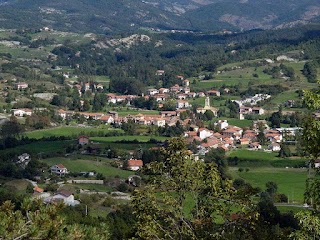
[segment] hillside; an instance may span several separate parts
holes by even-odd
[[[228,0],[224,1],[216,0],[180,0],[176,1],[160,0],[143,1],[137,0],[106,0],[92,1],[84,0],[74,1],[68,0],[64,1],[60,0],[55,1],[23,0],[10,0],[6,1],[0,1],[0,28],[39,28],[45,26],[60,30],[82,32],[95,32],[106,33],[130,31],[134,31],[142,27],[165,29],[183,29],[200,31],[229,29],[232,30],[245,30],[261,28],[264,29],[288,27],[294,26],[298,24],[304,24],[320,20],[320,3],[316,0],[304,0],[300,1],[294,0],[286,1],[264,0],[260,1],[254,0]]]

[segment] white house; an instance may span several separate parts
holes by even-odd
[[[79,204],[79,201],[78,201],[74,199],[74,195],[70,192],[63,190],[56,193],[56,194],[51,197],[45,198],[44,201],[46,203],[62,202],[66,205],[70,206],[74,206]]]
[[[228,120],[219,120],[215,122],[214,125],[216,128],[217,126],[219,130],[221,130],[226,129],[229,125],[227,121]]]
[[[200,128],[198,132],[199,137],[203,140],[204,139],[209,137],[213,135],[213,132],[212,131],[205,128]]]
[[[152,124],[157,126],[160,127],[164,127],[166,122],[164,118],[157,118],[152,120]]]
[[[318,160],[315,160],[314,164],[315,166],[315,168],[320,168],[320,159],[316,159]]]
[[[148,89],[147,92],[148,95],[152,96],[159,93],[159,90],[155,89]]]
[[[31,160],[31,158],[29,154],[28,153],[24,153],[18,156],[18,161],[15,163],[19,164],[20,167],[24,168],[28,165]]]
[[[274,151],[280,151],[281,149],[280,144],[276,143],[271,143],[268,147],[269,150]]]
[[[28,84],[24,82],[20,82],[15,84],[17,90],[18,89],[19,90],[28,88]]]
[[[63,165],[62,164],[59,164],[55,165],[50,168],[51,172],[52,173],[56,174],[60,176],[67,174],[68,172],[67,168]]]
[[[20,108],[22,109],[13,109],[12,111],[14,116],[22,117],[25,116],[31,116],[33,112],[32,109],[24,108]]]
[[[188,108],[192,106],[186,101],[182,100],[178,100],[176,103],[176,107],[177,109]]]

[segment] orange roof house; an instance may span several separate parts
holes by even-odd
[[[141,160],[135,159],[132,159],[128,160],[128,169],[133,171],[137,171],[138,170],[143,166],[143,161]]]

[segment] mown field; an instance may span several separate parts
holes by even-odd
[[[265,190],[265,184],[270,181],[277,183],[278,187],[278,192],[283,193],[288,196],[290,203],[303,203],[305,187],[305,183],[308,175],[307,173],[307,169],[283,168],[270,168],[266,167],[256,168],[249,168],[249,172],[239,172],[237,167],[230,167],[230,172],[233,178],[242,178],[253,186],[261,188],[263,190]]]
[[[237,157],[239,161],[237,166],[240,167],[246,166],[253,167],[284,167],[282,168],[289,167],[304,167],[305,165],[306,159],[295,157],[285,158],[281,158],[277,157],[278,153],[276,152],[272,152],[256,151],[245,149],[238,149],[232,151],[228,153],[228,157],[233,158]]]
[[[63,164],[69,171],[74,172],[83,172],[94,171],[102,174],[106,177],[113,177],[118,176],[122,178],[126,178],[131,175],[133,174],[133,172],[113,167],[110,165],[112,160],[110,160],[102,158],[95,158],[88,156],[83,156],[79,158],[75,157],[65,158],[61,157],[51,158],[40,160],[48,165],[48,166],[52,166],[56,164]]]
[[[117,131],[122,133],[123,131],[119,129],[100,128],[96,128],[90,127],[91,128],[79,127],[57,127],[59,128],[55,128],[40,130],[38,130],[30,132],[26,132],[24,135],[30,138],[40,139],[44,137],[50,137],[54,136],[57,137],[61,136],[70,137],[75,137],[75,138],[82,135],[88,135],[93,134],[97,135],[100,134],[105,135],[103,134],[109,133],[113,131]]]
[[[3,154],[9,154],[18,155],[26,152],[30,154],[39,154],[39,156],[42,154],[57,153],[59,152],[64,153],[65,151],[65,147],[74,142],[75,141],[69,140],[65,141],[37,141],[29,144],[18,146],[14,148],[10,148],[3,150],[0,151],[0,155]]]
[[[158,136],[134,136],[124,135],[126,136],[121,136],[103,137],[91,137],[90,140],[96,142],[107,143],[119,141],[130,141],[147,142],[151,140],[149,139],[154,139],[160,141],[164,141],[168,139],[168,137]]]

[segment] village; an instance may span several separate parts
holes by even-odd
[[[72,118],[76,115],[82,116],[87,120],[99,121],[103,124],[114,126],[121,126],[121,124],[130,121],[136,124],[148,126],[155,126],[161,128],[167,126],[175,126],[178,122],[185,130],[183,135],[188,143],[196,143],[198,151],[196,154],[200,153],[203,155],[212,148],[221,148],[228,151],[234,148],[238,145],[248,147],[248,149],[270,151],[280,151],[280,144],[284,140],[284,133],[288,136],[294,136],[301,128],[280,128],[274,129],[270,128],[265,120],[254,120],[252,126],[248,126],[244,128],[237,126],[230,125],[227,120],[220,119],[214,123],[214,129],[209,129],[203,126],[197,126],[195,119],[197,114],[204,114],[208,111],[212,112],[214,117],[218,116],[218,109],[210,105],[210,96],[220,97],[220,91],[213,89],[203,92],[190,92],[190,81],[182,76],[177,76],[182,82],[181,86],[177,84],[169,88],[162,88],[158,89],[152,88],[147,89],[146,94],[141,96],[133,95],[119,95],[112,93],[106,93],[106,101],[110,104],[116,104],[125,103],[125,107],[130,107],[133,100],[139,98],[143,98],[147,100],[151,98],[155,99],[160,110],[167,101],[174,101],[175,105],[175,110],[167,110],[159,111],[159,114],[144,114],[140,113],[133,115],[119,116],[118,112],[114,111],[102,112],[79,112],[60,109],[56,110],[56,115],[65,120]],[[256,106],[258,102],[271,98],[271,96],[266,94],[256,94],[255,96],[240,100],[232,101],[239,105],[239,110],[238,115],[240,120],[244,119],[244,116],[250,114],[259,116],[265,114],[265,110],[261,107]],[[21,109],[12,109],[12,114],[18,117],[31,116],[34,110],[26,108]],[[187,100],[195,97],[203,99],[204,106],[196,108],[192,113],[192,106]],[[90,91],[90,83],[86,83],[82,86],[76,83],[72,86],[81,93],[81,89],[84,87],[86,91]],[[259,142],[258,135],[262,130],[263,136],[269,144],[265,149]],[[181,119],[180,114],[188,111],[190,117]],[[18,89],[29,87],[24,83],[17,83]],[[157,70],[156,75],[163,74],[163,70]],[[103,89],[103,85],[95,85],[96,88]],[[228,89],[223,90],[228,92]]]

